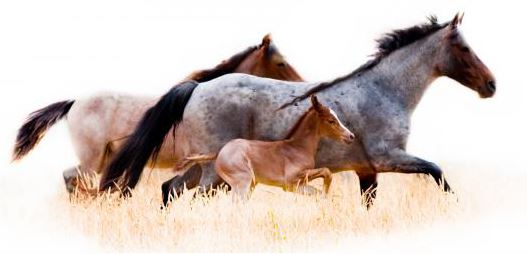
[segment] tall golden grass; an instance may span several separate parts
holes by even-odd
[[[34,216],[11,214],[11,220],[29,220],[28,226],[41,218],[68,232],[79,232],[86,238],[96,242],[103,250],[120,251],[292,251],[340,249],[356,250],[382,246],[389,240],[400,239],[393,236],[422,235],[436,228],[446,227],[446,234],[440,233],[443,237],[459,231],[460,225],[470,225],[484,222],[489,215],[507,216],[509,212],[526,214],[526,205],[519,201],[526,188],[520,183],[527,179],[524,174],[516,174],[514,179],[495,171],[472,170],[468,168],[446,173],[455,191],[455,195],[443,193],[430,177],[417,175],[387,174],[380,175],[377,199],[373,208],[367,210],[362,206],[357,177],[353,174],[337,174],[328,196],[307,196],[285,192],[277,188],[258,185],[250,200],[243,202],[233,202],[230,193],[222,191],[216,196],[199,197],[194,199],[192,190],[172,202],[168,209],[160,210],[161,196],[160,185],[170,174],[155,172],[147,174],[128,200],[114,195],[103,194],[96,198],[87,198],[81,194],[69,196],[60,184],[56,186],[56,193],[43,202],[28,199],[16,202],[17,191],[6,191],[14,186],[0,186],[10,198],[0,198],[5,206]],[[416,244],[413,239],[402,241],[403,246]],[[453,243],[440,237],[441,245]],[[313,183],[321,188],[321,181]],[[44,217],[38,214],[52,214]],[[435,239],[433,235],[425,239]]]
[[[307,196],[284,192],[280,189],[259,185],[249,202],[233,202],[231,195],[224,191],[215,196],[209,196],[193,199],[193,192],[189,191],[175,201],[165,210],[160,209],[161,199],[160,186],[165,177],[159,173],[155,173],[133,192],[133,197],[125,200],[115,195],[104,194],[93,200],[79,194],[74,196],[69,200],[62,195],[58,197],[60,212],[68,214],[69,218],[88,236],[98,239],[102,244],[122,250],[159,250],[210,251],[214,250],[229,251],[246,251],[251,250],[276,251],[310,249],[332,242],[338,244],[339,240],[352,235],[385,234],[395,230],[404,230],[426,226],[438,220],[448,220],[454,218],[463,210],[463,206],[454,195],[444,194],[429,178],[397,175],[381,177],[378,198],[374,207],[367,211],[362,205],[356,177],[350,175],[337,177],[328,196]]]

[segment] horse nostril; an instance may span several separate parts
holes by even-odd
[[[355,139],[355,135],[353,134],[354,133],[350,134],[350,140],[354,140]]]
[[[493,93],[496,91],[495,81],[493,80],[489,80],[487,83],[487,87],[490,92]]]

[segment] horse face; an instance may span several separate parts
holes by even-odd
[[[257,49],[242,62],[237,72],[246,72],[256,76],[288,81],[304,81],[297,72],[284,58],[279,52],[272,41],[270,35],[266,35],[263,39],[261,45],[259,45]]]
[[[480,97],[485,98],[492,97],[496,90],[496,83],[495,79],[490,71],[482,61],[478,57],[466,42],[457,28],[461,22],[462,16],[460,19],[457,14],[447,27],[448,30],[445,37],[446,56],[443,62],[438,68],[442,75],[445,75],[459,82],[465,86],[479,93]]]
[[[339,141],[349,144],[353,142],[355,136],[349,129],[344,126],[338,118],[335,112],[331,109],[319,103],[316,96],[311,96],[311,100],[313,107],[317,113],[319,118],[320,128],[320,134]]]

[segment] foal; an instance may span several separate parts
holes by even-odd
[[[196,163],[208,161],[216,159],[215,168],[218,175],[231,186],[235,194],[241,197],[248,197],[250,192],[258,182],[270,185],[282,187],[285,191],[295,191],[305,186],[307,182],[320,177],[324,177],[324,192],[328,192],[332,180],[331,171],[327,168],[315,168],[315,154],[321,137],[326,137],[350,144],[354,138],[354,134],[342,124],[333,110],[321,104],[315,96],[311,96],[312,106],[298,121],[284,140],[271,142],[241,139],[235,139],[229,142],[221,149],[217,155],[198,155],[185,158],[178,167],[185,168]]]

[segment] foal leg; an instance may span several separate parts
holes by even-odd
[[[363,204],[365,204],[368,209],[372,206],[374,201],[376,197],[377,179],[377,173],[357,173],[357,174],[359,178],[361,193]]]
[[[300,177],[296,182],[305,180],[309,181],[313,181],[312,180],[320,177],[324,178],[324,191],[326,194],[330,191],[329,190],[332,180],[332,175],[331,171],[327,168],[322,168],[304,170],[301,174]]]
[[[194,165],[186,172],[180,176],[176,176],[162,184],[162,190],[163,204],[165,207],[172,198],[180,196],[183,192],[185,188],[191,189],[198,185],[202,174],[202,168],[198,165]]]
[[[201,177],[199,181],[198,188],[195,195],[203,194],[207,193],[211,190],[225,183],[216,173],[214,169],[214,162],[208,162],[210,163],[203,164],[201,165],[202,171]],[[227,188],[230,189],[230,185],[227,185]],[[211,195],[215,195],[215,192],[212,192]]]

